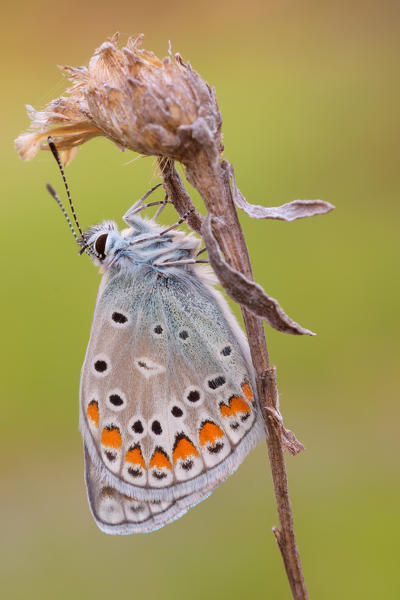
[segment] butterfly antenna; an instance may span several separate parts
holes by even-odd
[[[73,226],[67,213],[57,193],[52,186],[48,183],[46,185],[46,189],[55,200],[63,213],[64,216],[73,235],[76,241],[78,242],[78,237]]]
[[[79,239],[74,228],[66,211],[57,193],[52,186],[48,183],[46,185],[46,189],[55,200],[60,208],[64,216],[73,235],[76,242],[79,244]],[[90,256],[92,254],[85,249],[82,250],[85,252]]]
[[[83,238],[83,233],[79,224],[78,220],[76,216],[69,189],[66,179],[64,170],[59,153],[53,139],[50,135],[47,139],[49,146],[61,172],[68,199],[72,214],[77,227],[80,234]],[[60,202],[56,200],[58,203]]]

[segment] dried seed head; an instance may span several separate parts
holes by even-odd
[[[97,48],[87,67],[60,67],[61,71],[73,82],[73,86],[67,90],[68,96],[55,99],[41,113],[28,106],[28,113],[32,121],[30,131],[19,136],[15,142],[17,151],[22,159],[29,160],[42,148],[46,147],[46,138],[50,133],[63,155],[63,161],[71,160],[79,145],[96,136],[105,136],[112,140],[122,149],[128,148],[141,154],[166,156],[189,164],[200,150],[204,150],[216,158],[222,152],[221,119],[214,90],[177,54],[160,60],[151,52],[140,48],[143,35],[134,40],[129,39],[125,47],[118,49],[118,33]]]

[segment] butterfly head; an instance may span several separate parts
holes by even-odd
[[[90,255],[95,265],[100,266],[103,273],[114,265],[119,269],[131,269],[133,264],[137,266],[144,265],[158,272],[170,266],[174,266],[182,260],[184,264],[193,262],[201,242],[196,238],[179,231],[173,231],[169,228],[165,230],[154,222],[135,216],[135,222],[130,222],[130,227],[119,232],[115,221],[105,221],[89,228],[77,241],[81,248],[80,255],[84,252]]]
[[[75,226],[70,219],[64,206],[57,193],[50,184],[46,185],[48,191],[55,200],[60,208],[76,241],[80,247],[80,254],[86,253],[91,257],[96,265],[100,265],[102,273],[117,262],[119,267],[123,265],[128,266],[133,264],[140,265],[145,264],[158,271],[166,267],[203,261],[195,261],[200,241],[179,231],[174,231],[194,209],[192,208],[175,224],[165,229],[155,223],[155,219],[169,202],[167,194],[163,201],[158,201],[143,205],[143,201],[162,184],[155,185],[137,202],[128,211],[122,218],[129,228],[119,232],[115,221],[108,221],[92,226],[84,233],[81,228],[75,212],[61,159],[53,139],[49,135],[48,143],[60,170],[63,180]],[[161,205],[152,220],[142,219],[137,213],[144,209],[156,205]]]
[[[115,254],[119,246],[124,246],[123,239],[120,234],[114,221],[104,221],[103,223],[92,226],[78,239],[78,243],[81,247],[81,253],[88,250],[96,264],[104,264],[110,256]]]

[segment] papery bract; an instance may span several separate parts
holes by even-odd
[[[140,48],[143,35],[134,40],[129,39],[125,47],[118,49],[118,33],[97,48],[87,67],[59,67],[65,76],[73,82],[73,86],[66,91],[70,95],[52,100],[41,113],[27,106],[31,122],[30,131],[19,136],[16,141],[16,149],[22,159],[29,160],[42,148],[46,148],[46,137],[51,134],[57,146],[64,154],[64,161],[71,158],[77,146],[96,136],[105,136],[112,140],[122,149],[128,148],[141,154],[166,156],[188,163],[201,149],[217,158],[222,150],[221,119],[214,90],[177,54],[160,60],[151,52]]]

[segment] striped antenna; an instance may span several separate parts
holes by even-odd
[[[67,213],[57,193],[52,186],[48,183],[46,185],[46,189],[55,200],[62,211],[71,231],[76,241],[78,242],[78,237],[73,226]]]
[[[46,189],[55,200],[63,213],[64,216],[73,235],[75,240],[79,245],[79,240],[74,228],[66,211],[57,193],[52,186],[48,183],[46,185]],[[91,257],[91,254],[86,248],[82,250]]]
[[[83,233],[82,231],[75,213],[74,206],[73,206],[69,189],[66,179],[63,166],[61,160],[60,156],[53,139],[50,135],[47,139],[50,148],[57,163],[61,173],[66,191],[69,203],[73,217],[79,232],[83,238]]]

